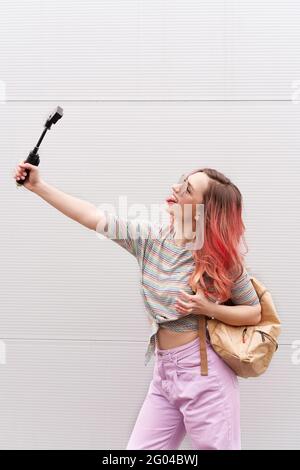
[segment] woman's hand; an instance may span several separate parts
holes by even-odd
[[[13,176],[16,181],[20,180],[24,180],[28,172],[29,176],[23,185],[26,189],[33,191],[37,185],[41,182],[41,178],[37,166],[26,163],[22,160],[21,160],[17,166],[16,165],[14,176]]]
[[[203,314],[208,315],[212,314],[215,303],[207,299],[202,290],[199,287],[196,294],[191,295],[181,290],[175,304],[175,308],[179,313],[186,314]]]

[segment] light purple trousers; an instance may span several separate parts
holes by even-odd
[[[207,338],[208,376],[201,376],[200,371],[200,338],[196,339],[181,346],[169,349],[159,349],[156,342],[155,349],[155,361],[153,375],[146,397],[140,410],[128,443],[126,449],[166,450],[168,449],[177,450],[186,434],[190,439],[193,449],[206,450],[241,450],[240,425],[240,395],[238,378],[235,373],[220,357],[213,349]]]

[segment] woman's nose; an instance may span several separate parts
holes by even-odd
[[[177,193],[179,190],[181,185],[179,184],[173,184],[172,186],[172,190],[173,190]]]

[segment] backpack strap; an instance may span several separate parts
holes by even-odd
[[[208,375],[208,363],[207,358],[206,337],[206,316],[204,315],[199,315],[199,328],[198,328],[200,343],[200,347],[201,375]]]
[[[259,300],[260,301],[263,296],[267,291],[268,293],[268,289],[265,288],[261,294],[259,296],[258,294]]]

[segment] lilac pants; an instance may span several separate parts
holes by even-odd
[[[190,439],[193,449],[208,450],[241,450],[240,427],[240,399],[238,378],[234,372],[220,357],[213,349],[207,338],[208,376],[200,376],[200,338],[196,339],[178,347],[169,349],[159,349],[156,342],[155,349],[155,360],[153,376],[146,396],[140,410],[128,443],[126,449],[144,449],[149,450],[178,449],[186,433]]]

